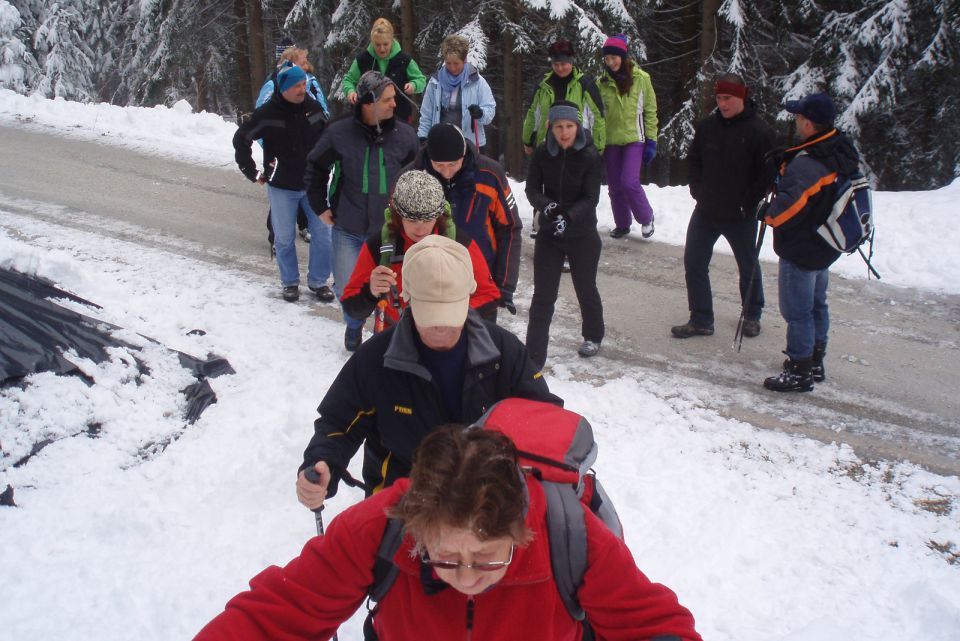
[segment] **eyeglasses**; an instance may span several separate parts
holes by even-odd
[[[483,572],[493,572],[509,566],[512,562],[515,545],[511,545],[508,557],[505,561],[498,561],[468,564],[452,561],[434,560],[429,558],[425,550],[421,555],[421,559],[422,563],[435,569],[452,570],[456,570],[460,568],[467,568]]]

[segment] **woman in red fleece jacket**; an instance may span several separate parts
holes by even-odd
[[[434,431],[419,447],[410,476],[341,513],[330,525],[326,535],[311,539],[299,556],[283,568],[272,566],[251,580],[251,590],[238,595],[196,636],[197,641],[327,639],[362,605],[373,579],[374,560],[389,516],[403,521],[404,539],[393,559],[400,573],[379,606],[373,625],[380,641],[450,641],[457,638],[473,641],[580,641],[582,626],[570,616],[554,584],[546,525],[546,505],[542,484],[518,471],[516,448],[506,436],[489,430],[447,426]],[[629,549],[589,509],[585,509],[589,565],[577,596],[598,638],[607,641],[700,641],[692,616],[667,587],[650,582],[637,568]]]
[[[354,319],[365,320],[373,312],[381,298],[386,300],[384,329],[397,321],[406,302],[398,295],[402,290],[401,269],[403,257],[407,249],[429,235],[447,235],[466,247],[470,254],[477,288],[470,298],[470,305],[486,320],[495,322],[500,295],[481,250],[472,238],[455,227],[444,198],[444,192],[438,180],[425,171],[409,169],[399,177],[394,188],[383,229],[370,236],[361,249],[349,281],[343,290],[341,301],[344,311]]]

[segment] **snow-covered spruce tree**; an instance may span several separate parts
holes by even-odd
[[[37,65],[27,45],[22,39],[26,38],[29,42],[29,36],[24,27],[21,17],[20,11],[6,0],[0,0],[0,87],[22,93],[28,92],[37,73]]]
[[[231,50],[234,0],[216,0],[200,3],[189,0],[143,0],[138,6],[130,39],[132,44],[131,50],[121,64],[121,81],[115,93],[119,103],[142,105],[171,104],[185,98],[196,110],[231,112],[233,108],[236,83],[234,60]]]
[[[33,36],[33,51],[38,64],[38,75],[34,82],[34,89],[48,97],[61,97],[73,100],[88,101],[96,97],[94,54],[87,41],[91,25],[89,17],[95,10],[95,3],[90,0],[63,0],[42,5],[36,13],[37,26]]]
[[[877,187],[888,189],[941,187],[957,175],[957,149],[960,144],[959,107],[943,97],[958,95],[958,2],[954,0],[852,0],[820,14],[819,29],[808,54],[782,81],[783,92],[788,99],[819,89],[828,91],[839,107],[838,125],[855,139]]]

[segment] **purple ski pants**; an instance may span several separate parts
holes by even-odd
[[[632,218],[641,224],[649,223],[653,217],[653,212],[640,181],[640,173],[642,165],[643,142],[636,142],[625,145],[607,145],[603,154],[605,162],[609,196],[615,224],[619,228],[630,228]]]

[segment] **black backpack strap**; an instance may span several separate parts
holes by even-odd
[[[389,591],[396,579],[399,571],[393,562],[393,558],[399,548],[403,538],[403,523],[396,519],[388,519],[374,562],[373,573],[373,582],[368,589],[368,612],[363,628],[365,641],[377,641],[377,636],[373,626],[373,620],[376,615],[379,602]]]
[[[555,581],[560,597],[572,618],[578,621],[584,621],[585,613],[577,598],[577,591],[582,582],[587,566],[587,539],[583,505],[571,485],[549,482],[542,482],[547,504],[546,517],[551,560]]]
[[[579,80],[583,94],[590,96],[596,106],[600,111],[600,116],[604,117],[604,104],[598,88],[593,78],[586,75],[582,75]]]

